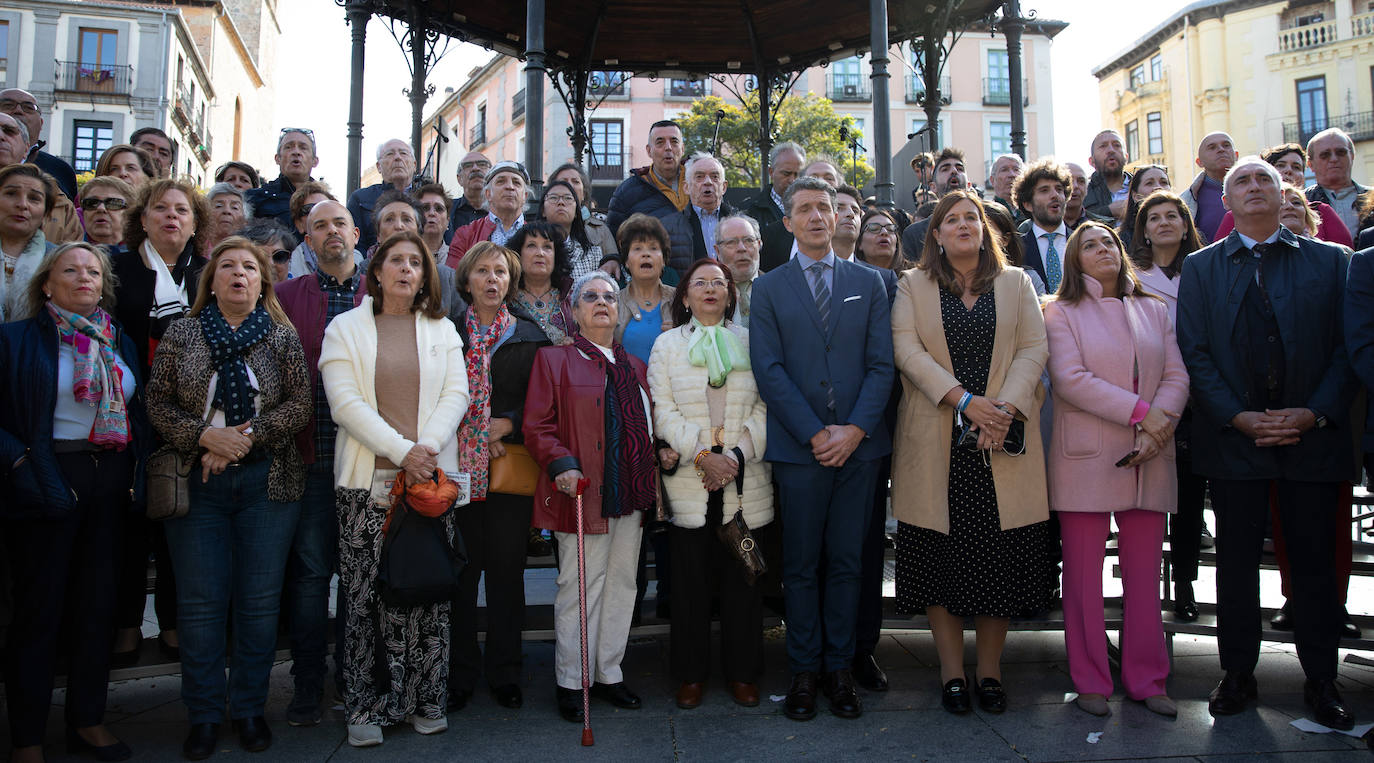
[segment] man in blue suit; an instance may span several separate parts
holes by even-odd
[[[1261,631],[1258,572],[1271,487],[1276,489],[1278,510],[1292,570],[1292,613],[1298,656],[1306,676],[1304,695],[1318,722],[1334,729],[1352,729],[1353,719],[1335,686],[1341,619],[1331,528],[1341,510],[1339,484],[1356,476],[1348,421],[1354,386],[1342,326],[1347,263],[1339,247],[1294,235],[1279,225],[1280,178],[1276,170],[1257,156],[1242,157],[1225,176],[1222,198],[1235,217],[1236,231],[1184,260],[1178,306],[1178,339],[1190,376],[1195,415],[1192,438],[1194,469],[1208,478],[1218,527],[1218,606],[1220,661],[1226,675],[1208,698],[1212,716],[1237,714],[1258,694],[1253,672],[1258,660]]]
[[[1063,269],[1063,256],[1070,231],[1064,222],[1064,214],[1073,179],[1068,167],[1046,157],[1026,167],[1015,182],[1012,193],[1013,201],[1028,219],[1021,227],[1022,232],[1023,268],[1038,273],[1048,293],[1055,293],[1062,279]]]
[[[880,459],[891,452],[890,436],[882,420],[894,374],[887,293],[879,276],[870,268],[837,258],[830,245],[836,226],[836,190],[820,178],[802,178],[791,184],[784,197],[785,222],[796,240],[791,260],[754,282],[750,324],[752,365],[761,396],[768,405],[766,458],[772,463],[780,494],[783,532],[783,584],[788,625],[787,648],[793,679],[783,710],[795,721],[814,718],[818,687],[829,696],[832,713],[849,719],[863,713],[850,668],[854,653],[862,548]],[[823,567],[825,588],[823,610],[818,578]]]

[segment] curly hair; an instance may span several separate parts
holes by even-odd
[[[565,238],[558,227],[552,223],[540,219],[524,224],[506,244],[520,259],[525,244],[532,238],[541,238],[549,241],[553,244],[555,253],[553,270],[551,274],[551,284],[562,292],[566,292],[572,281],[571,276],[572,272],[571,257]],[[517,282],[518,288],[524,288],[524,273],[523,270]]]
[[[187,198],[193,213],[193,231],[189,241],[195,254],[205,256],[207,234],[211,228],[211,210],[207,200],[190,180],[169,178],[147,182],[137,189],[137,194],[125,213],[124,245],[129,252],[137,252],[148,237],[142,218],[148,206],[159,201],[170,191],[179,191]]]

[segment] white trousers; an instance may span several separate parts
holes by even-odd
[[[614,684],[623,681],[621,662],[624,656],[636,597],[636,576],[642,532],[641,515],[637,512],[628,516],[608,519],[609,526],[607,534],[584,535],[588,637],[588,667],[595,683]],[[556,677],[558,686],[568,689],[581,689],[581,672],[577,551],[577,534],[554,532],[559,551],[560,568],[557,580],[558,588],[554,604],[556,640]]]

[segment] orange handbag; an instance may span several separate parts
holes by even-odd
[[[525,446],[520,444],[503,443],[506,453],[503,457],[489,459],[489,492],[533,497],[541,470]]]

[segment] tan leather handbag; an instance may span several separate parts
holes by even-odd
[[[506,453],[503,457],[489,459],[489,492],[533,497],[540,474],[540,468],[523,444],[503,443]]]

